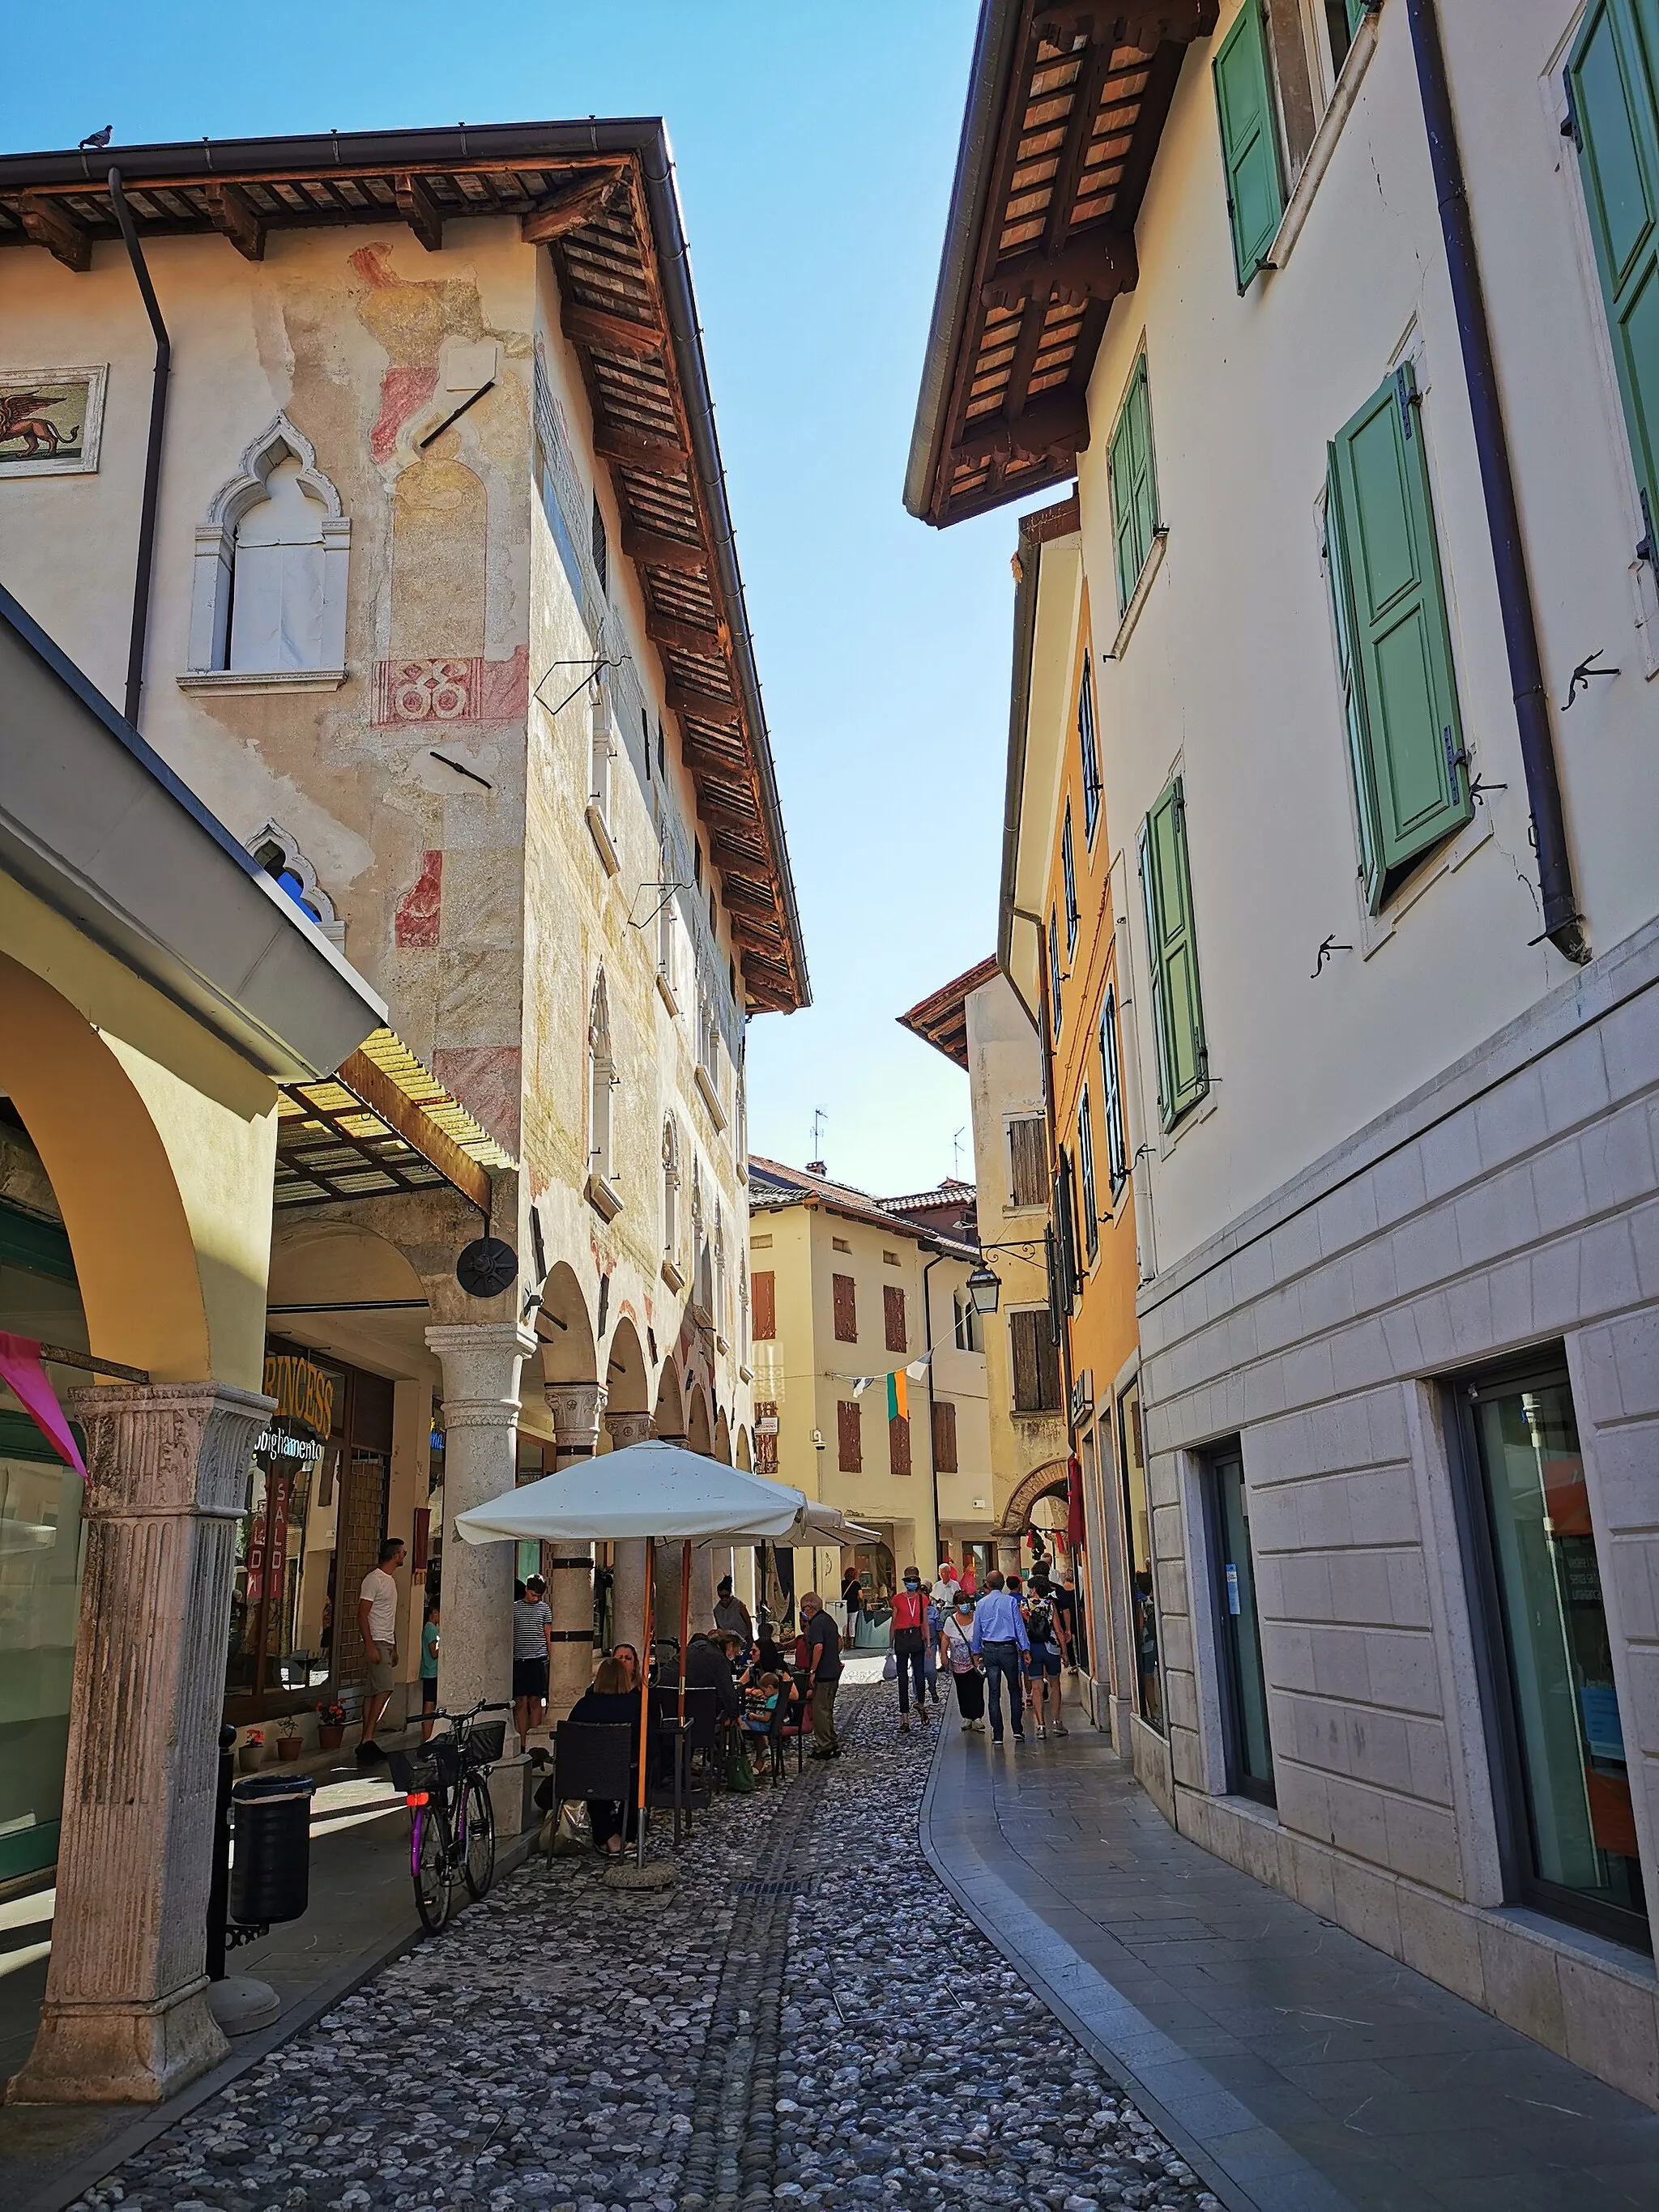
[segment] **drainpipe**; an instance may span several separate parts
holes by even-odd
[[[933,1516],[933,1555],[928,1579],[938,1565],[941,1554],[940,1520],[934,1413],[934,1388],[932,1357],[933,1345],[928,1279],[933,1267],[945,1256],[943,1251],[935,1251],[924,1267],[922,1285],[925,1346],[927,1355],[927,1382],[928,1411],[928,1436]]]
[[[1435,0],[1406,0],[1485,497],[1542,894],[1544,933],[1568,960],[1582,964],[1592,957],[1575,893],[1534,615],[1499,387]]]
[[[137,726],[143,680],[161,453],[172,349],[130,210],[125,200],[119,168],[112,167],[108,173],[108,191],[156,343],[124,709],[128,722]]]

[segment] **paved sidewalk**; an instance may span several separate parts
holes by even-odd
[[[1066,1741],[1001,1747],[946,1727],[922,1813],[929,1858],[975,1919],[1149,2112],[1197,2141],[1230,2182],[1231,2203],[1274,2212],[1646,2212],[1659,2207],[1659,2116],[1176,1833],[1081,1715]]]
[[[94,2180],[257,2062],[416,1940],[419,1931],[409,1875],[407,1815],[383,1768],[365,1772],[337,1760],[319,1781],[313,1816],[310,1906],[303,1918],[228,1955],[228,1972],[265,1980],[282,1999],[283,2013],[271,2027],[232,2040],[229,2058],[165,2106],[0,2106],[0,2199],[9,2212],[56,2212]],[[0,2080],[18,2069],[32,2045],[46,1981],[52,1893],[46,1890],[0,1908]],[[510,1868],[533,1838],[503,1840],[497,1865]]]

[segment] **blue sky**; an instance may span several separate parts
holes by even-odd
[[[808,1158],[814,1108],[825,1109],[823,1154],[836,1176],[887,1194],[923,1187],[970,1161],[967,1079],[894,1024],[894,1015],[993,949],[1012,620],[1012,513],[934,533],[903,513],[902,477],[966,83],[978,0],[497,0],[489,8],[289,0],[278,9],[86,0],[63,22],[74,52],[49,69],[9,70],[0,83],[0,145],[16,150],[67,145],[109,121],[119,143],[605,114],[662,113],[674,149],[732,505],[805,932],[815,1005],[803,1015],[762,1018],[750,1027],[750,1128],[754,1149],[798,1164]]]

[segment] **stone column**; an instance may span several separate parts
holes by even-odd
[[[553,1620],[549,1711],[549,1727],[567,1716],[588,1684],[591,1674],[593,1622],[592,1546],[564,1540],[544,1544],[542,1570],[548,1584],[548,1601]],[[544,1383],[544,1394],[556,1425],[556,1469],[562,1471],[593,1457],[606,1399],[605,1387],[597,1382]]]
[[[632,1643],[641,1652],[642,1664],[648,1664],[648,1656],[642,1649],[645,1602],[645,1579],[648,1568],[647,1540],[638,1540],[616,1544],[612,1587],[613,1643]],[[653,1431],[649,1414],[607,1410],[605,1423],[614,1449],[621,1449],[649,1438]]]
[[[515,1487],[520,1369],[538,1342],[529,1328],[510,1322],[429,1327],[425,1340],[441,1362],[446,1441],[442,1570],[441,1681],[444,1704],[450,1708],[511,1698],[514,1547],[505,1540],[475,1547],[456,1533],[456,1516]],[[517,1768],[499,1768],[492,1797],[499,1832],[518,1833],[523,1821]],[[517,1751],[511,1713],[506,1717],[508,1757]]]
[[[997,1564],[999,1570],[1005,1574],[1021,1571],[1021,1551],[1018,1538],[1010,1539],[1000,1534],[995,1537]]]
[[[52,1945],[44,2006],[33,2051],[6,2092],[13,2102],[160,2102],[223,2058],[228,2048],[208,2005],[205,1946],[227,1638],[238,1518],[247,1510],[253,1449],[272,1401],[209,1382],[82,1389],[70,1397],[87,1439],[86,1550],[76,1650]]]

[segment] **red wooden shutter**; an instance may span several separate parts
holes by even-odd
[[[885,1348],[890,1352],[903,1353],[908,1350],[904,1291],[901,1286],[884,1285],[884,1303],[885,1333]]]
[[[910,1423],[907,1418],[899,1417],[890,1419],[890,1471],[894,1475],[909,1475],[911,1471]]]
[[[836,1273],[832,1278],[834,1337],[836,1341],[856,1342],[857,1327],[854,1279],[849,1275]]]
[[[843,1401],[837,1403],[838,1458],[840,1469],[843,1472],[861,1472],[861,1427],[860,1407],[856,1401]]]
[[[757,1272],[751,1279],[752,1336],[758,1340],[770,1340],[775,1338],[775,1276],[773,1271]]]
[[[952,1401],[936,1401],[933,1408],[933,1457],[936,1472],[952,1474],[958,1472],[957,1431],[957,1408]]]

